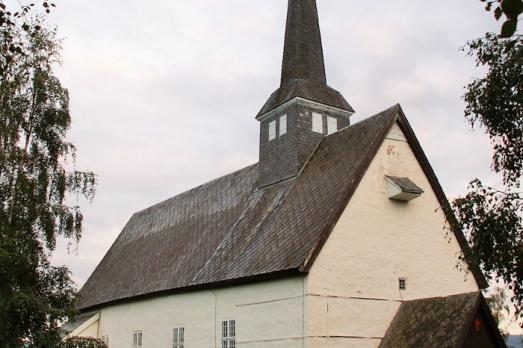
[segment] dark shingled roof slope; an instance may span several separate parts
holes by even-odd
[[[394,122],[399,121],[409,135],[407,122],[399,106],[394,106],[384,112],[324,138],[299,176],[294,179],[262,189],[257,188],[258,166],[253,165],[198,187],[159,204],[134,214],[110,249],[81,290],[79,308],[83,310],[118,301],[179,291],[224,285],[282,275],[299,274],[308,271]],[[465,238],[458,232],[457,237],[463,248],[467,248]],[[481,285],[481,274],[476,272],[476,278]]]
[[[379,347],[380,348],[462,348],[475,318],[479,311],[485,320],[496,346],[501,348],[506,347],[489,310],[480,292],[409,301],[402,303]]]

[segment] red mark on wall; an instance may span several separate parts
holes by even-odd
[[[481,321],[479,318],[475,320],[473,324],[474,324],[476,332],[479,332],[481,327],[482,322]]]
[[[390,156],[394,156],[396,155],[395,146],[393,145],[389,145],[387,148],[387,155]]]

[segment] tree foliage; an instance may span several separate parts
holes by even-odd
[[[469,55],[476,58],[477,65],[487,69],[486,76],[474,80],[467,86],[464,98],[466,105],[465,115],[473,127],[477,124],[484,127],[493,142],[494,152],[493,170],[503,175],[505,184],[512,186],[517,186],[523,173],[523,37],[519,35],[504,39],[492,34],[488,34],[483,38],[469,42],[467,46]]]
[[[504,15],[506,19],[503,24],[501,30],[501,37],[507,38],[515,34],[517,28],[519,15],[523,12],[523,0],[479,0],[487,5],[485,6],[487,11],[493,11],[495,16],[496,20],[500,20]]]
[[[493,148],[492,170],[503,177],[503,189],[498,189],[485,185],[478,179],[471,181],[467,195],[453,202],[457,218],[468,237],[472,250],[473,261],[482,267],[487,279],[498,279],[503,281],[513,293],[512,301],[516,308],[516,314],[523,319],[523,194],[519,192],[523,173],[523,37],[515,32],[504,32],[501,36],[489,34],[482,38],[469,42],[466,47],[467,53],[476,60],[476,65],[486,71],[485,76],[473,80],[466,88],[464,99],[466,105],[465,116],[473,128],[480,127],[489,135]],[[515,18],[521,13],[520,6],[521,2],[497,1],[489,1],[487,9],[490,10],[495,2],[500,4],[495,16],[499,19],[504,12],[508,19]],[[509,9],[513,14],[506,14]]]
[[[504,288],[497,287],[494,291],[491,296],[489,296],[486,300],[488,304],[491,309],[494,319],[499,327],[503,321],[504,317],[510,313],[510,308],[508,304],[508,296]],[[506,330],[500,327],[500,331],[502,335],[506,340],[510,333]]]
[[[18,347],[22,344],[34,347],[55,347],[61,343],[59,326],[64,320],[72,315],[74,310],[75,289],[67,267],[54,267],[49,260],[58,236],[80,240],[83,217],[78,205],[70,204],[75,196],[92,199],[94,195],[95,177],[94,173],[75,170],[76,148],[65,139],[71,124],[68,91],[62,85],[52,69],[60,62],[60,41],[56,38],[56,30],[47,28],[42,17],[33,15],[33,6],[23,6],[16,12],[8,11],[4,2],[0,0],[0,347]],[[52,5],[45,0],[43,7],[46,12]]]
[[[517,192],[502,192],[493,188],[484,186],[477,178],[470,185],[470,192],[463,198],[455,199],[454,204],[458,219],[468,234],[475,262],[481,265],[484,272],[489,280],[500,277],[514,293],[513,300],[519,313],[523,307],[523,226],[522,222],[523,204],[523,197]]]
[[[102,340],[94,338],[84,337],[72,337],[70,338],[65,340],[62,348],[107,348],[107,346]]]

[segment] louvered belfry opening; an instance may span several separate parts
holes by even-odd
[[[260,122],[260,162],[259,187],[266,187],[296,176],[323,137],[332,132],[332,128],[340,129],[350,125],[349,117],[355,112],[340,93],[327,85],[324,59],[316,0],[289,0],[282,65],[280,87],[271,95],[258,114],[257,118]]]

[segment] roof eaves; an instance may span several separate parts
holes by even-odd
[[[250,284],[265,281],[295,276],[302,276],[302,272],[296,268],[291,268],[283,270],[253,275],[240,278],[228,279],[218,281],[209,283],[198,284],[180,288],[176,288],[141,294],[98,303],[87,307],[79,308],[77,309],[82,313],[93,312],[109,306],[154,298],[176,294],[180,294],[189,292],[205,290],[216,289],[245,284]]]
[[[197,191],[203,188],[203,187],[211,185],[227,177],[232,176],[245,170],[251,168],[253,168],[258,165],[258,163],[254,163],[244,167],[226,174],[225,174],[196,186],[189,189],[157,203],[146,208],[140,210],[134,213],[133,216],[143,213],[158,207],[164,205],[173,200],[181,196],[188,195]]]

